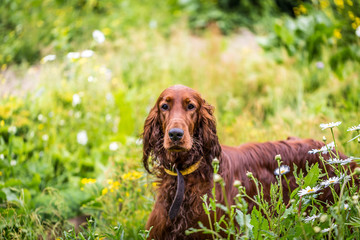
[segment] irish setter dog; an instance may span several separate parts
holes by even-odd
[[[286,175],[290,182],[291,191],[297,187],[293,174],[293,163],[304,172],[306,163],[313,164],[320,161],[316,154],[308,154],[308,150],[321,148],[324,143],[310,139],[297,139],[293,138],[283,141],[244,144],[238,147],[221,146],[217,136],[215,119],[213,113],[213,107],[204,100],[199,93],[192,89],[181,85],[175,85],[163,91],[157,100],[155,105],[151,110],[145,122],[143,136],[143,164],[147,171],[156,174],[159,179],[156,202],[145,228],[152,227],[149,238],[162,240],[169,239],[205,239],[210,237],[199,234],[185,235],[185,231],[191,227],[198,228],[198,222],[209,225],[202,206],[203,200],[200,198],[206,194],[211,197],[211,190],[213,186],[213,173],[212,162],[215,157],[219,160],[219,174],[224,178],[227,198],[232,205],[234,196],[239,192],[233,185],[235,180],[239,180],[249,196],[256,195],[256,188],[246,175],[249,170],[262,184],[266,200],[270,199],[270,186],[277,181],[273,171],[278,167],[274,158],[277,154],[281,154],[283,163],[291,167],[291,171]],[[327,200],[331,195],[330,190],[320,195],[320,200]],[[288,201],[288,188],[284,181],[283,185],[285,201]],[[217,191],[217,198],[220,202],[224,200],[221,191]],[[254,206],[253,202],[249,201],[249,210]],[[329,175],[334,176],[333,172],[328,168]],[[149,162],[153,166],[150,171]],[[341,154],[342,159],[347,157]],[[238,131],[245,131],[243,128]]]

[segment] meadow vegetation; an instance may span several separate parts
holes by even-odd
[[[350,156],[360,157],[358,138],[347,142],[359,134],[358,130],[346,131],[353,126],[360,126],[360,85],[359,76],[360,10],[358,1],[299,1],[290,15],[282,12],[273,1],[261,1],[261,7],[257,8],[252,1],[244,1],[235,8],[225,7],[233,1],[203,1],[199,0],[177,1],[84,1],[10,1],[6,0],[0,4],[1,24],[0,61],[1,65],[0,134],[0,239],[140,239],[146,237],[145,224],[154,202],[154,178],[146,174],[141,164],[142,146],[140,136],[145,118],[162,90],[174,84],[183,84],[198,90],[207,101],[215,107],[218,133],[222,145],[238,145],[246,142],[284,139],[290,136],[334,140],[340,150]],[[309,175],[298,175],[299,187],[292,194],[292,203],[286,206],[282,203],[277,184],[273,188],[273,203],[262,202],[261,192],[255,198],[266,211],[272,210],[267,219],[257,210],[247,214],[244,191],[239,184],[238,205],[228,212],[240,226],[241,233],[235,229],[234,222],[229,223],[229,235],[252,239],[275,238],[282,236],[322,239],[325,235],[349,239],[359,236],[360,212],[357,189],[348,186],[343,178],[338,184],[343,187],[342,195],[335,197],[336,203],[326,210],[318,207],[312,193],[301,199],[298,193],[306,187],[316,188],[325,176],[317,166],[309,166]],[[9,83],[8,73],[13,73],[20,83],[18,92],[7,91]],[[80,217],[90,216],[85,228],[75,230],[72,223]],[[22,80],[32,73],[36,73],[30,88],[22,89]],[[319,124],[341,121],[341,125],[322,131]],[[207,195],[209,212],[219,206]],[[98,29],[104,34],[105,41],[100,41],[93,32]],[[342,165],[334,165],[340,177],[343,172]],[[319,215],[313,222],[304,218]]]

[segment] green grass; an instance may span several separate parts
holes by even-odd
[[[240,48],[235,36],[223,36],[210,29],[201,36],[191,35],[182,22],[174,25],[170,35],[150,28],[132,29],[125,35],[111,40],[100,46],[87,45],[86,40],[79,51],[90,47],[96,52],[92,58],[71,61],[60,55],[55,61],[39,65],[39,85],[21,97],[8,94],[2,97],[0,105],[0,166],[0,238],[11,239],[30,239],[62,237],[68,239],[75,237],[67,231],[73,228],[67,220],[80,215],[91,215],[96,223],[89,235],[97,233],[93,238],[109,233],[118,235],[119,223],[124,229],[124,239],[139,238],[138,232],[143,229],[154,202],[153,178],[147,175],[141,165],[142,149],[137,140],[141,134],[144,120],[162,90],[174,84],[183,84],[198,90],[206,100],[216,107],[218,133],[222,144],[235,145],[251,141],[263,141],[283,139],[292,136],[321,139],[324,134],[330,140],[332,134],[320,130],[319,123],[338,121],[344,122],[335,130],[337,141],[341,144],[340,149],[349,155],[360,156],[358,144],[346,143],[352,136],[346,128],[359,124],[360,114],[358,110],[360,105],[359,63],[347,62],[341,80],[326,64],[324,69],[316,68],[315,63],[299,62],[297,58],[287,56],[281,48],[270,55],[257,48]],[[85,129],[88,140],[85,146],[77,143],[77,134]],[[81,103],[76,106],[72,104],[74,93],[81,97]],[[111,151],[108,146],[115,141],[119,147],[116,151]],[[10,126],[16,126],[17,130],[15,134],[8,133]],[[90,76],[95,80],[88,82]],[[15,72],[19,67],[12,67]],[[326,63],[328,58],[321,59]]]

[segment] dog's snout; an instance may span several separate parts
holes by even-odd
[[[184,134],[184,131],[182,129],[178,128],[172,128],[171,130],[170,128],[168,135],[169,133],[169,136],[172,141],[176,141],[181,140]]]

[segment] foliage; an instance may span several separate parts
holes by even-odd
[[[208,217],[209,221],[213,223],[214,228],[208,229],[199,222],[199,229],[188,229],[187,234],[198,232],[211,234],[213,239],[268,239],[285,237],[290,238],[313,239],[335,238],[342,239],[355,239],[359,237],[360,233],[356,227],[360,223],[357,217],[360,213],[358,186],[349,183],[354,183],[360,173],[360,168],[358,168],[348,176],[343,164],[333,163],[324,160],[320,151],[321,164],[330,164],[337,176],[329,179],[326,171],[322,172],[317,163],[312,166],[308,166],[307,176],[299,175],[296,168],[293,173],[299,186],[290,195],[289,203],[285,203],[283,199],[283,188],[290,185],[285,174],[289,172],[277,173],[277,183],[271,185],[271,201],[267,203],[264,199],[261,183],[248,171],[247,175],[257,188],[257,195],[249,196],[239,181],[235,183],[239,193],[234,199],[237,204],[231,206],[225,201],[225,205],[220,204],[214,197],[204,196],[204,210]],[[334,202],[321,202],[316,198],[320,194],[317,189],[324,188],[330,188],[333,195]],[[225,194],[225,183],[217,173],[217,164],[213,164],[215,172],[214,178],[221,187],[217,188],[214,185],[212,195],[215,196],[215,191],[220,190]],[[249,214],[246,199],[256,204]],[[220,207],[226,214],[219,219],[215,213]],[[331,160],[339,159],[336,147],[334,153],[329,155]],[[281,155],[276,155],[274,161],[278,161],[278,167],[282,166]],[[340,193],[335,192],[334,187],[339,184]],[[357,128],[357,134],[360,134],[360,124]],[[331,148],[328,144],[326,150],[330,152]],[[333,127],[329,128],[333,135]]]

